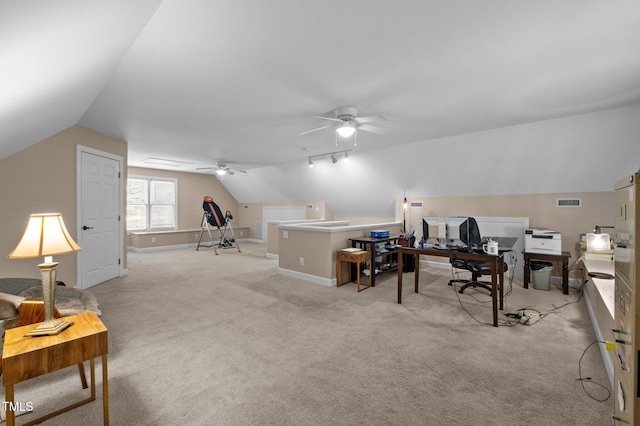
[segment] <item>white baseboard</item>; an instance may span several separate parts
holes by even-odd
[[[269,259],[273,259],[277,260],[279,259],[279,255],[277,254],[267,253],[266,256]]]
[[[278,268],[278,272],[279,274],[291,277],[326,286],[332,287],[336,287],[336,278],[330,279],[324,278],[312,275],[290,270],[282,268]]]

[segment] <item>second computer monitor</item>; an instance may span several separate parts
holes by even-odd
[[[471,247],[476,248],[480,246],[481,238],[478,226],[476,220],[472,217],[464,217],[458,216],[456,217],[423,217],[423,236],[427,242],[435,243],[442,248],[449,247],[453,248],[460,247]]]

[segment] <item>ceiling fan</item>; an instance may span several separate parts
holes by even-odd
[[[219,176],[223,176],[227,174],[230,175],[234,175],[236,172],[241,173],[248,173],[244,170],[228,167],[228,162],[216,162],[216,166],[196,168],[196,170],[208,170],[215,171]]]
[[[303,132],[298,135],[303,135],[329,128],[336,127],[336,144],[338,135],[344,138],[350,137],[356,133],[356,129],[378,134],[386,134],[390,132],[386,129],[374,126],[369,123],[384,121],[389,121],[389,118],[383,115],[377,116],[357,117],[358,111],[356,107],[349,106],[337,107],[333,112],[336,117],[316,116],[314,118],[332,121],[334,123]]]

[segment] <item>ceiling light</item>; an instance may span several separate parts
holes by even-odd
[[[349,152],[345,152],[344,155],[344,160],[345,162],[349,162],[350,160],[348,153]]]
[[[354,126],[349,123],[344,122],[337,130],[337,132],[341,137],[346,138],[352,136],[355,132],[356,130]]]
[[[337,163],[338,160],[337,159],[335,155],[333,154],[332,153],[331,158],[333,164]]]
[[[308,167],[310,167],[310,168],[314,166],[314,164],[311,158],[309,158],[308,163]]]
[[[223,169],[219,169],[215,172],[220,176],[224,176],[226,173],[227,172]]]

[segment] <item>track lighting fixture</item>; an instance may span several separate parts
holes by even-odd
[[[310,156],[308,158],[308,167],[314,167],[314,160],[325,158],[330,158],[333,164],[336,164],[339,160],[339,155],[343,155],[344,161],[347,162],[349,161],[349,152],[352,150],[344,150],[340,151],[326,153]]]

